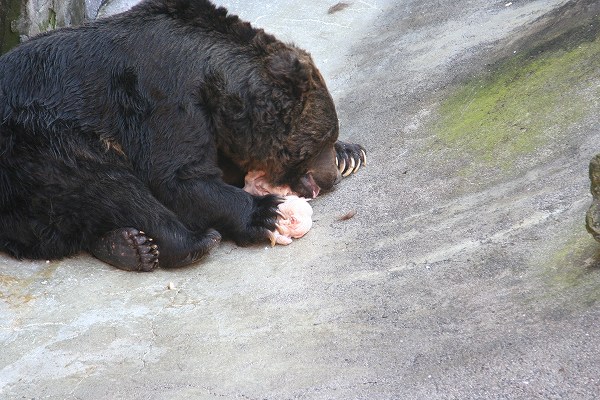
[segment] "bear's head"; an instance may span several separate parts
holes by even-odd
[[[268,73],[275,85],[271,93],[270,99],[274,105],[274,110],[279,120],[276,125],[284,129],[277,129],[276,139],[264,166],[268,178],[275,185],[289,185],[295,193],[303,197],[316,197],[322,190],[327,191],[342,179],[335,162],[336,153],[334,147],[339,135],[338,118],[333,100],[320,73],[308,53],[294,47],[287,47],[270,56],[267,63]]]
[[[304,197],[316,197],[321,190],[328,191],[342,179],[335,161],[336,154],[334,146],[339,134],[338,120],[333,101],[324,85],[308,93],[304,107],[290,133],[284,142],[283,149],[287,157],[280,157],[284,160],[279,167],[271,169],[273,183],[280,185],[285,184],[290,186],[294,192]]]
[[[264,171],[266,180],[273,186],[290,186],[299,196],[313,198],[322,191],[330,190],[341,178],[335,162],[336,154],[334,148],[339,132],[338,118],[333,100],[320,73],[308,53],[292,45],[286,45],[261,32],[254,38],[254,47],[261,47],[260,56],[249,59],[240,56],[231,70],[211,75],[203,84],[199,103],[212,115],[219,151],[244,172],[255,170]],[[256,43],[259,39],[266,43]]]

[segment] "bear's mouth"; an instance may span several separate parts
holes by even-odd
[[[301,190],[295,190],[304,197],[312,198],[316,198],[320,192],[321,188],[319,186],[315,181],[311,173],[307,173],[301,177],[299,181],[301,186]]]

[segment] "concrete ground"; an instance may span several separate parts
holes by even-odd
[[[219,2],[248,21],[309,50],[325,76],[338,107],[343,139],[361,143],[369,150],[369,166],[342,182],[336,191],[313,201],[315,223],[308,235],[289,246],[242,248],[226,243],[201,262],[189,268],[142,274],[119,271],[84,254],[61,261],[16,261],[0,255],[0,397],[4,399],[573,399],[600,398],[600,247],[584,229],[585,212],[590,202],[587,162],[597,152],[600,126],[599,6],[595,0],[427,1],[350,0],[327,13],[336,2],[225,0]],[[111,3],[103,11],[108,14],[128,5]],[[351,210],[357,214],[345,222],[338,219]]]

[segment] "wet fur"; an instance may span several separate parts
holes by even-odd
[[[339,126],[333,103],[321,76],[307,52],[286,44],[204,0],[148,0],[121,14],[74,28],[61,29],[35,37],[0,58],[0,249],[20,258],[59,258],[94,248],[101,237],[117,238],[124,227],[142,230],[158,244],[160,266],[167,267],[192,262],[212,248],[218,238],[213,229],[242,245],[266,241],[276,219],[277,196],[254,197],[222,179],[222,165],[228,165],[239,174],[252,169],[265,170],[274,184],[287,184],[301,192],[306,189],[302,180],[308,173],[326,190],[340,179],[333,163]],[[152,265],[131,269],[148,269]]]

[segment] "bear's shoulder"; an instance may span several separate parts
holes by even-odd
[[[241,20],[238,16],[229,14],[226,8],[222,7],[218,7],[208,0],[146,0],[131,8],[131,14],[143,14],[153,16],[164,15],[170,18],[176,23],[218,32],[225,34],[233,34],[247,40],[252,39],[260,30],[255,29],[247,22]]]

